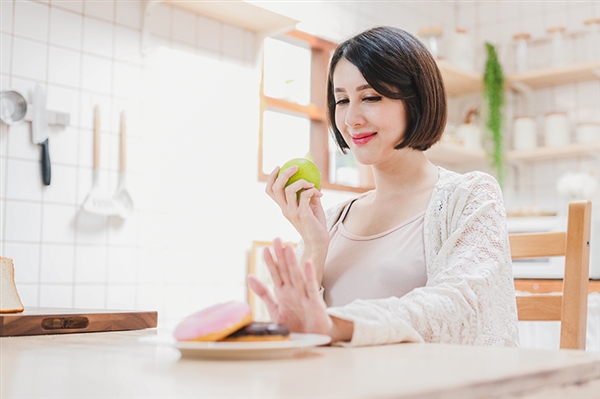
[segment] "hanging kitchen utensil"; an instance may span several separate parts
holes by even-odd
[[[48,133],[48,127],[46,111],[46,100],[42,86],[39,84],[35,85],[33,99],[33,112],[31,130],[32,128],[32,142],[37,145],[41,145],[41,166],[42,180],[44,185],[50,185],[51,181],[51,168],[49,152]]]
[[[103,196],[100,190],[99,178],[100,176],[100,110],[99,106],[96,106],[94,112],[94,128],[93,132],[94,138],[93,171],[93,183],[92,188],[82,206],[83,210],[91,213],[108,216],[111,215],[116,215],[119,213],[115,201],[111,198],[107,198]]]
[[[17,90],[12,89],[0,92],[0,120],[8,125],[15,125],[21,123],[25,118],[27,111],[27,102],[24,96]]]
[[[126,187],[126,115],[124,111],[121,113],[120,136],[120,159],[119,182],[113,198],[118,208],[119,215],[123,218],[130,216],[134,208],[132,199]]]

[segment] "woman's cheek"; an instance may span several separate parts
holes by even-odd
[[[346,132],[345,131],[345,116],[343,110],[337,109],[336,108],[335,118],[335,122],[337,129],[342,133]]]

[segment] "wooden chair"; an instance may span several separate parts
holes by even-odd
[[[516,234],[509,234],[512,259],[537,258],[543,258],[553,256],[565,256],[565,268],[562,289],[562,295],[546,295],[536,294],[528,296],[517,296],[518,320],[537,321],[561,321],[560,344],[560,349],[585,349],[586,338],[589,269],[591,210],[591,201],[574,201],[569,204],[567,232],[555,232]]]

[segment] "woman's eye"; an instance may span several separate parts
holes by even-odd
[[[348,99],[340,99],[336,101],[336,105],[338,105],[345,104],[349,102]]]
[[[376,102],[381,100],[383,98],[380,96],[370,96],[366,97],[362,100],[369,102]]]

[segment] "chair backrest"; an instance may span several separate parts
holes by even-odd
[[[560,344],[560,349],[585,349],[587,317],[589,270],[591,207],[591,201],[574,201],[569,204],[567,228],[566,232],[557,232],[514,234],[509,235],[512,259],[537,258],[543,258],[553,256],[565,256],[565,268],[562,289],[562,295],[546,295],[536,294],[524,296],[517,296],[518,319],[532,321],[549,320],[561,321]]]

